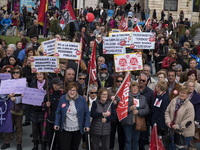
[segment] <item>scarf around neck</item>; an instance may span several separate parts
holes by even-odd
[[[42,91],[45,84],[45,80],[42,81],[44,82],[39,82],[37,79],[37,87],[38,89],[42,89]]]

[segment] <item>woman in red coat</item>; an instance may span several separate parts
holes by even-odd
[[[176,50],[175,49],[171,49],[168,53],[167,55],[164,59],[162,64],[162,68],[166,69],[169,68],[170,63],[176,60]]]
[[[17,30],[17,19],[16,15],[13,15],[11,19],[12,21],[12,28],[10,34],[13,34],[14,37],[14,33],[16,32],[14,32],[16,28]]]

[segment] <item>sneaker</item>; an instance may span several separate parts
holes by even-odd
[[[1,149],[6,149],[10,147],[10,143],[8,144],[4,143],[1,147]]]
[[[22,148],[21,144],[17,144],[17,150],[22,150]]]

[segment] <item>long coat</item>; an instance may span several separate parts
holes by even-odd
[[[194,90],[192,98],[191,97],[190,102],[194,105],[195,113],[195,120],[200,120],[200,94],[199,94]]]

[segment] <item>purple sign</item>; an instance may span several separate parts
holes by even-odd
[[[26,78],[23,78],[19,79],[15,79],[5,80],[1,81],[0,94],[9,94],[13,93],[18,94],[23,94],[24,89],[26,86]]]
[[[24,94],[23,92],[24,97],[22,99],[22,103],[32,105],[41,106],[44,99],[45,93],[46,95],[46,90],[41,90],[34,88],[30,88],[26,87],[24,90]]]
[[[11,79],[11,74],[9,73],[0,73],[0,79],[3,80]]]

